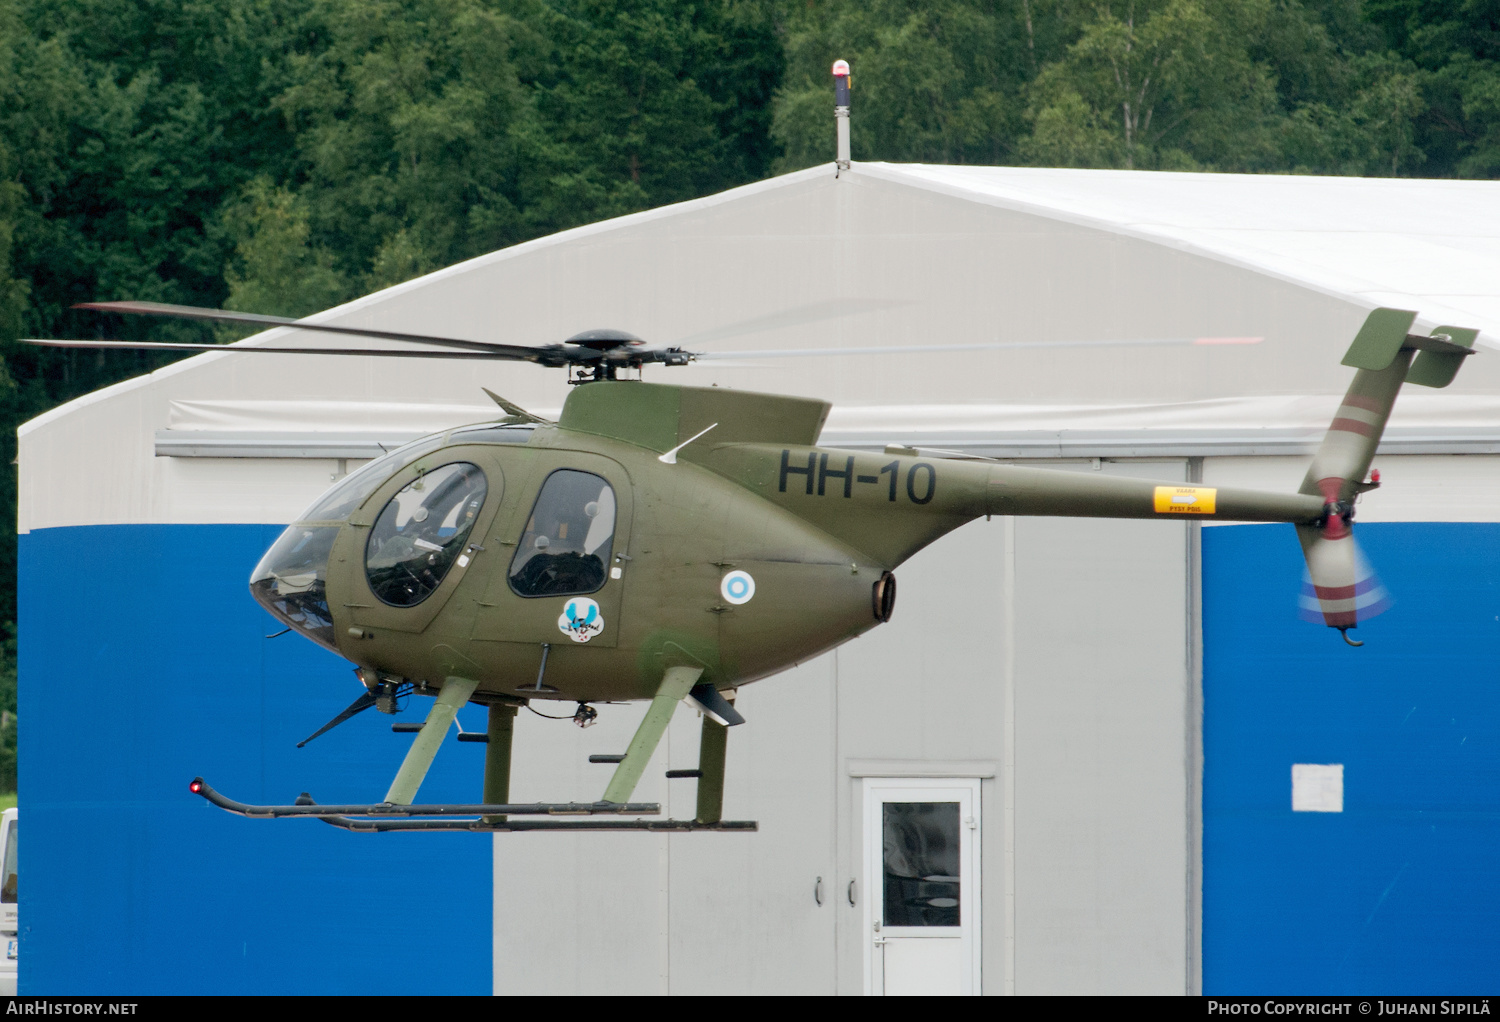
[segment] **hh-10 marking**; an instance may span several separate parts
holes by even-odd
[[[789,475],[805,476],[807,496],[814,493],[813,481],[816,476],[816,494],[825,497],[827,479],[842,479],[842,496],[850,499],[853,495],[853,484],[879,484],[883,475],[890,474],[888,500],[894,503],[897,499],[897,481],[901,474],[901,461],[892,461],[880,467],[878,475],[855,474],[855,455],[846,455],[843,469],[829,469],[830,452],[808,451],[806,468],[791,464],[792,452],[784,448],[781,453],[779,492],[786,492]],[[925,505],[932,500],[937,484],[937,472],[932,464],[920,461],[912,463],[905,473],[905,493],[913,504]],[[924,477],[921,483],[917,483],[919,472]],[[920,486],[923,496],[916,495]]]
[[[1428,337],[1410,332],[1416,313],[1380,308],[1369,315],[1343,360],[1356,373],[1297,493],[1276,493],[1035,468],[893,444],[880,456],[816,446],[830,406],[817,400],[620,380],[621,370],[757,354],[655,349],[619,331],[590,331],[563,344],[531,347],[360,329],[302,320],[134,303],[108,303],[92,309],[282,326],[408,342],[422,348],[360,350],[238,345],[233,352],[513,360],[568,368],[577,381],[557,422],[546,421],[493,394],[503,417],[423,438],[377,459],[340,480],[283,533],[251,574],[251,594],[283,624],[354,663],[361,695],[309,740],[372,706],[390,714],[408,693],[435,699],[383,801],[353,805],[247,805],[224,797],[197,778],[192,789],[225,809],[251,816],[309,816],[352,830],[754,829],[721,816],[727,728],[743,722],[732,703],[736,689],[815,656],[891,619],[897,566],[937,538],[980,516],[1031,515],[1159,519],[1173,517],[1294,524],[1308,570],[1300,604],[1344,636],[1388,601],[1352,538],[1355,497],[1379,485],[1370,463],[1402,383],[1446,387],[1471,351],[1478,331],[1444,326]],[[616,769],[597,802],[513,804],[508,801],[513,721],[518,708],[542,699],[576,701],[575,722],[592,723],[595,701],[650,701],[628,750],[591,757]],[[660,812],[657,805],[630,802],[639,779],[681,701],[705,713],[697,770],[698,800],[693,820],[623,819]],[[414,805],[419,787],[458,710],[469,701],[488,707],[488,731],[458,738],[488,743],[481,803]],[[67,341],[62,346],[225,350],[224,346]],[[894,349],[776,352],[774,356],[876,354]]]

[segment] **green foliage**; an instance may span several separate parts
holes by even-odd
[[[302,317],[338,303],[349,291],[344,277],[334,266],[334,257],[326,248],[311,245],[309,219],[304,203],[288,190],[274,186],[268,178],[257,178],[244,188],[237,200],[228,204],[220,219],[224,232],[235,240],[234,254],[223,272],[229,291],[226,307],[236,310]],[[398,271],[404,267],[398,260],[386,272]]]
[[[778,95],[773,134],[786,151],[777,168],[794,169],[828,161],[832,155],[830,68],[834,58],[847,59],[851,65],[851,148],[854,159],[994,164],[1012,161],[1023,126],[1021,91],[1033,72],[1035,43],[1040,39],[1045,49],[1054,38],[1052,10],[1066,5],[1050,0],[997,4],[958,0],[873,0],[862,2],[815,0],[789,8],[786,84]]]
[[[1118,166],[1187,168],[1205,165],[1225,169],[1264,169],[1274,165],[1277,156],[1267,134],[1277,104],[1269,70],[1252,59],[1243,42],[1263,28],[1268,6],[1256,0],[1215,0],[1213,17],[1195,0],[1167,0],[1155,3],[1127,2],[1100,4],[1061,58],[1043,68],[1032,85],[1031,118],[1055,125],[1068,117],[1076,118],[1071,133],[1107,125],[1114,144],[1108,149]],[[1028,148],[1031,159],[1052,162],[1043,144],[1051,137],[1045,134]]]
[[[287,86],[273,101],[294,132],[299,174],[286,184],[296,188],[299,202],[287,212],[301,218],[304,248],[310,223],[319,249],[303,257],[343,277],[357,294],[380,263],[376,286],[524,238],[514,187],[527,119],[527,100],[516,75],[510,52],[519,28],[506,16],[475,0],[377,0],[359,4],[318,0],[305,18],[305,34],[327,44],[291,56],[285,67]]]
[[[1352,174],[1425,173],[1487,175],[1500,166],[1500,74],[1490,62],[1500,26],[1481,0],[1150,0],[1021,0],[1006,4],[953,0],[931,4],[814,0],[787,7],[787,82],[778,95],[772,134],[784,145],[783,169],[825,162],[831,155],[828,64],[835,55],[850,60],[856,83],[852,155],[865,160],[1005,163],[1062,166]]]

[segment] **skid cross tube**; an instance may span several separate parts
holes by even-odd
[[[304,795],[293,805],[253,805],[233,800],[219,793],[200,777],[190,783],[190,790],[214,805],[233,813],[254,818],[310,817],[315,818],[361,816],[414,817],[526,815],[543,816],[652,815],[662,812],[659,803],[616,803],[608,802],[580,803],[478,804],[448,804],[410,805],[387,803],[364,805],[319,805]]]

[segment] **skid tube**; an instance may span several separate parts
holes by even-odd
[[[484,819],[469,820],[420,818],[414,819],[354,819],[347,816],[317,816],[323,822],[352,832],[373,833],[396,831],[459,831],[482,832],[565,831],[632,831],[655,832],[722,831],[758,831],[757,821],[719,821],[705,824],[690,820],[654,820],[586,819],[571,821],[552,819],[522,819],[491,823]]]
[[[571,803],[403,805],[390,803],[363,805],[319,805],[305,792],[292,805],[254,805],[227,798],[199,777],[191,782],[189,790],[225,811],[251,818],[303,817],[317,819],[339,828],[357,832],[415,831],[465,831],[476,832],[554,830],[596,830],[683,831],[706,830],[757,831],[756,821],[719,821],[705,824],[690,820],[605,820],[583,819],[567,821],[557,819],[491,820],[485,818],[517,816],[578,817],[660,814],[659,803]],[[453,819],[462,816],[475,816],[481,819]],[[378,817],[374,819],[358,819],[354,817]]]

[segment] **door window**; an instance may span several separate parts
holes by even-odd
[[[514,591],[524,597],[578,595],[596,591],[604,585],[611,554],[616,515],[615,495],[609,484],[598,475],[574,470],[557,470],[545,480],[511,565],[509,580]]]
[[[0,868],[0,877],[4,878],[0,886],[0,903],[16,903],[18,899],[18,820],[12,819],[7,826],[6,847],[3,868]]]
[[[959,802],[886,802],[882,804],[884,924],[888,926],[959,926],[960,922],[960,809]]]
[[[387,503],[371,531],[366,550],[366,575],[372,592],[386,604],[401,607],[417,606],[437,589],[463,549],[486,497],[487,485],[485,475],[477,465],[456,462],[424,473],[403,488]]]

